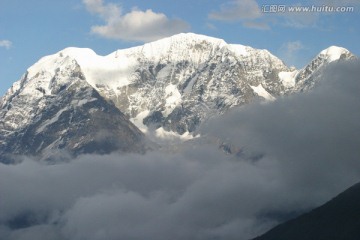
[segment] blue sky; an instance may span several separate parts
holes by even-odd
[[[58,1],[40,0],[0,0],[0,95],[4,94],[7,89],[33,64],[40,58],[46,55],[52,54],[70,46],[91,48],[100,55],[106,55],[118,49],[130,47],[171,35],[182,32],[194,32],[224,39],[227,43],[237,43],[267,49],[290,65],[301,67],[323,49],[333,45],[345,47],[360,57],[360,10],[360,0],[324,0],[288,1],[266,0],[183,0],[179,1],[159,0],[65,0]],[[354,7],[354,12],[303,12],[299,13],[289,12],[288,8],[293,6],[334,6],[338,7],[347,6]],[[278,4],[287,6],[285,12],[269,12],[269,6]]]

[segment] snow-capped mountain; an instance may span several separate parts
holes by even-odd
[[[11,162],[19,155],[36,156],[41,159],[52,160],[54,156],[78,155],[84,153],[106,153],[116,150],[120,150],[128,152],[141,152],[145,150],[143,134],[112,104],[108,102],[95,90],[87,83],[80,67],[75,60],[68,56],[63,55],[58,58],[46,57],[30,68],[20,81],[16,82],[3,98],[0,103],[0,162]]]
[[[107,150],[103,146],[99,152],[109,151],[115,149],[143,151],[142,134],[133,124],[145,133],[150,130],[161,136],[175,136],[187,139],[195,135],[197,127],[210,116],[222,113],[233,107],[242,105],[258,99],[272,100],[282,95],[309,89],[313,86],[317,75],[330,62],[354,57],[348,50],[337,47],[331,47],[321,52],[310,64],[299,70],[289,68],[279,59],[266,50],[261,50],[242,45],[228,44],[224,40],[189,33],[177,35],[137,47],[116,51],[106,56],[99,56],[91,49],[67,48],[57,53],[43,58],[27,70],[26,74],[10,88],[0,102],[0,157],[6,153],[15,154],[45,155],[54,149],[65,149],[75,154],[88,152],[103,132],[110,136],[99,139],[114,139],[121,138],[121,144],[115,144]]]
[[[266,50],[258,50],[247,46],[226,44],[223,40],[195,34],[180,34],[175,36],[161,40],[138,47],[117,51],[105,57],[99,56],[89,49],[66,49],[48,58],[55,60],[61,55],[70,57],[76,60],[80,66],[88,83],[104,97],[112,102],[123,112],[141,129],[145,131],[148,127],[159,128],[159,133],[166,131],[182,134],[195,131],[196,127],[210,114],[221,113],[234,106],[238,106],[249,102],[256,97],[270,99],[281,94],[284,90],[283,84],[279,81],[278,72],[289,70],[285,64]],[[40,61],[39,66],[43,65]]]
[[[355,58],[355,56],[345,48],[334,46],[332,46],[322,51],[308,64],[303,68],[299,70],[293,69],[293,71],[287,72],[280,72],[279,76],[282,82],[287,86],[290,93],[297,92],[301,92],[309,90],[314,87],[315,84],[318,80],[325,68],[329,63],[344,60],[349,60]]]

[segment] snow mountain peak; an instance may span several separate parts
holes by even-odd
[[[287,87],[289,93],[294,92],[301,92],[306,91],[314,87],[315,84],[319,81],[320,77],[325,69],[330,63],[338,61],[345,61],[350,60],[356,58],[350,51],[342,47],[335,46],[331,46],[321,51],[313,60],[301,69],[291,69],[291,71],[282,72],[278,73],[280,78]]]
[[[352,59],[353,55],[345,49],[333,46],[323,51],[305,67],[299,70],[287,67],[282,61],[267,50],[254,48],[238,44],[229,44],[221,39],[190,33],[184,33],[139,46],[115,51],[107,56],[99,56],[93,50],[85,48],[67,48],[57,53],[43,58],[29,68],[22,78],[12,86],[0,101],[0,152],[11,149],[15,153],[21,153],[20,145],[31,139],[38,139],[27,150],[34,154],[65,146],[73,152],[85,151],[99,137],[85,130],[90,127],[96,131],[104,128],[103,124],[114,127],[121,122],[122,127],[115,131],[110,139],[121,136],[121,132],[126,132],[128,137],[121,146],[127,146],[131,143],[143,148],[139,142],[142,136],[138,128],[144,132],[154,132],[157,137],[188,139],[196,135],[198,127],[212,115],[221,114],[234,107],[241,106],[257,99],[272,100],[280,96],[306,90],[312,88],[323,68],[332,61]],[[76,137],[82,144],[66,145],[65,141],[72,133],[65,131],[69,124],[74,124],[74,118],[83,123],[77,127],[84,130]],[[43,142],[40,137],[50,133],[52,137]],[[100,114],[105,121],[101,120],[93,114]],[[50,127],[60,125],[65,129]],[[88,142],[82,134],[88,134]],[[112,113],[116,119],[108,118]],[[16,144],[16,139],[23,139]],[[36,151],[31,152],[34,147]]]
[[[350,51],[345,48],[336,46],[331,46],[327,48],[323,50],[322,50],[318,56],[323,56],[330,62],[338,60],[343,56],[349,55],[351,54]]]
[[[226,43],[223,39],[212,37],[200,34],[197,34],[189,32],[187,33],[181,33],[165,38],[155,41],[151,43],[147,43],[150,44],[158,43],[171,42],[175,43],[178,42],[197,42],[204,41],[209,42],[215,44],[221,44],[225,45]]]

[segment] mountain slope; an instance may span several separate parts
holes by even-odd
[[[278,74],[281,80],[287,87],[287,93],[302,92],[307,91],[313,88],[315,84],[319,81],[321,75],[325,69],[330,63],[338,61],[343,61],[350,60],[356,58],[351,52],[344,48],[335,46],[330,46],[330,47],[321,51],[311,62],[301,69],[299,70],[294,69],[293,71],[289,72],[282,72]]]
[[[254,239],[255,240],[327,240],[331,239],[342,240],[355,240],[360,239],[360,183],[358,183],[348,189],[330,201],[306,214],[284,223],[274,228],[263,235]]]
[[[108,153],[115,150],[130,152],[141,152],[145,150],[143,134],[113,105],[108,102],[102,97],[87,82],[76,61],[67,56],[55,59],[43,59],[28,70],[27,74],[9,90],[0,103],[0,158],[2,162],[12,162],[16,155],[36,156],[42,159],[50,160],[57,156],[76,155],[84,153]],[[37,66],[43,66],[39,70]]]

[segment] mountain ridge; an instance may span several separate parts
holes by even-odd
[[[116,51],[106,56],[99,56],[93,50],[70,47],[48,56],[42,58],[27,70],[21,79],[15,83],[0,100],[0,131],[2,135],[0,139],[0,147],[9,142],[8,136],[15,136],[38,121],[44,121],[27,137],[34,138],[51,123],[60,117],[65,108],[70,107],[74,111],[83,113],[83,117],[93,119],[94,115],[75,110],[87,106],[93,102],[101,101],[96,110],[111,109],[121,123],[131,120],[125,124],[141,143],[140,130],[147,135],[154,135],[161,138],[176,138],[186,140],[198,135],[197,128],[211,116],[222,114],[230,109],[258,100],[270,101],[282,96],[309,90],[313,87],[324,68],[333,61],[353,59],[354,55],[344,48],[332,46],[320,52],[310,63],[300,70],[290,68],[281,60],[268,51],[238,44],[227,44],[224,40],[191,33],[177,35],[140,46]],[[64,99],[83,97],[78,102],[68,101],[56,109],[60,115],[53,114],[51,118],[42,118],[42,114],[49,111],[50,107],[62,102],[60,96]],[[68,91],[74,83],[79,83],[80,88],[90,93],[82,95],[73,91]],[[104,111],[104,116],[110,125],[111,119],[105,116],[111,113]],[[135,151],[143,151],[143,147],[140,143]],[[92,126],[95,130],[103,126]],[[15,153],[22,154],[20,149]]]

